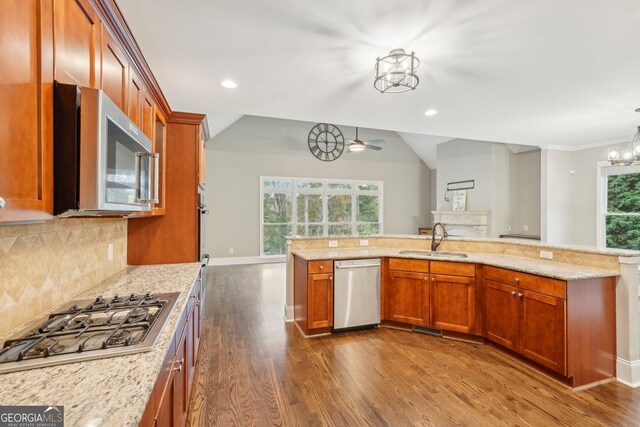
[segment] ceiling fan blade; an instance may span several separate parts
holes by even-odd
[[[370,144],[384,144],[385,142],[385,141],[380,139],[376,139],[374,140],[370,140],[364,141],[365,143]]]
[[[373,145],[365,144],[365,148],[378,151],[382,150],[382,147],[377,147],[379,146]]]

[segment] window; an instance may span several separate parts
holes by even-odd
[[[599,246],[624,249],[640,250],[640,166],[607,166],[608,162],[600,165],[599,184],[599,229],[598,242]]]
[[[261,256],[283,255],[286,251],[284,236],[290,235],[305,236],[352,236],[375,235],[382,233],[382,182],[299,178],[261,177]]]

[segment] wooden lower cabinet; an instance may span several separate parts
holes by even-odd
[[[310,335],[329,332],[333,324],[333,293],[334,289],[333,272],[333,260],[307,261],[298,257],[294,257],[294,320],[305,335]]]
[[[484,267],[483,272],[486,318],[485,322],[486,328],[485,337],[523,356],[564,376],[567,374],[566,292],[566,282],[493,267]]]
[[[176,334],[170,346],[157,381],[139,425],[141,427],[173,427],[184,426],[186,423],[191,391],[195,374],[195,369],[202,330],[202,308],[200,304],[203,290],[199,279],[189,296],[183,317],[179,320]]]
[[[387,303],[386,318],[388,320],[416,325],[427,326],[429,321],[429,289],[428,274],[405,271],[398,271],[390,270],[388,274],[387,289],[386,288],[387,295],[386,299]]]
[[[432,274],[430,281],[430,322],[432,327],[439,329],[447,330],[464,333],[475,333],[476,302],[475,297],[475,278],[446,275]]]

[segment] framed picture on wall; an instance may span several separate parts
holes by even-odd
[[[453,203],[452,210],[458,212],[465,211],[466,205],[466,190],[458,190],[454,192],[453,199]]]

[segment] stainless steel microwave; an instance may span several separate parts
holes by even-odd
[[[152,203],[157,203],[159,154],[152,152],[152,141],[100,90],[55,82],[54,89],[54,214],[65,217],[72,216],[125,216],[135,212],[151,210]]]

